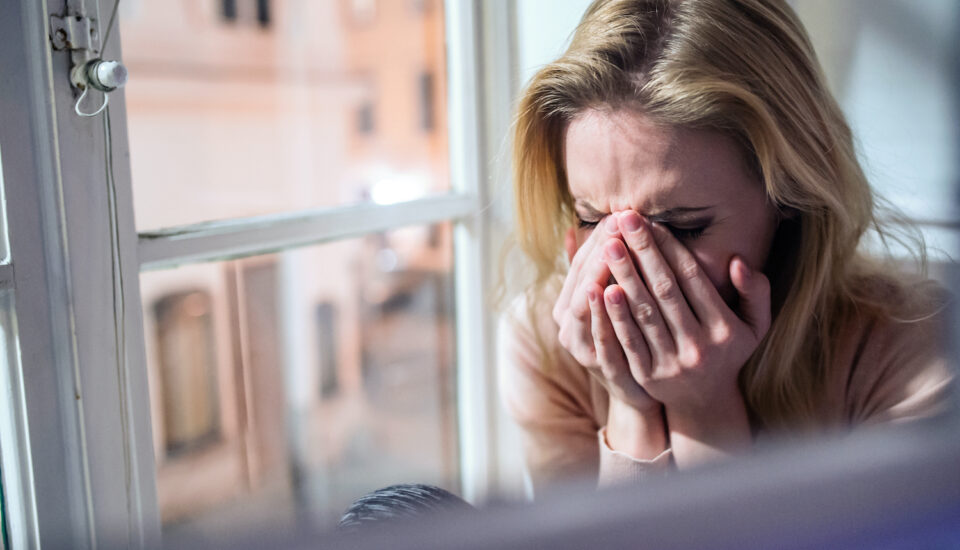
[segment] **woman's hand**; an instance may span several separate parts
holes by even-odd
[[[730,278],[740,297],[740,316],[727,306],[690,251],[664,227],[651,224],[634,211],[624,211],[616,215],[623,241],[608,241],[604,246],[604,258],[617,284],[606,287],[604,300],[613,328],[634,378],[652,398],[664,403],[676,460],[681,464],[677,433],[686,446],[692,449],[690,462],[697,462],[706,455],[730,450],[748,443],[750,438],[745,406],[737,384],[738,373],[765,335],[771,323],[769,282],[763,274],[750,269],[739,257],[730,262]]]
[[[604,245],[612,241],[623,242],[616,216],[608,216],[601,221],[581,247],[576,251],[572,235],[568,233],[566,247],[571,258],[571,266],[553,311],[553,316],[559,327],[559,340],[562,346],[604,386],[613,397],[642,412],[659,408],[660,404],[651,399],[631,375],[627,362],[602,303],[603,288],[609,282],[611,271],[602,257]]]
[[[624,241],[606,242],[603,256],[617,284],[607,287],[603,295],[612,324],[632,372],[649,394],[669,408],[712,410],[718,401],[738,393],[737,374],[765,335],[770,325],[770,285],[763,274],[752,270],[738,257],[730,263],[730,278],[740,297],[740,317],[727,306],[690,251],[662,226],[652,225],[634,211],[618,212],[617,219]]]
[[[619,236],[619,229],[615,218],[608,217],[601,220],[597,227],[580,247],[576,247],[575,229],[571,228],[567,233],[565,245],[570,261],[570,266],[559,295],[552,311],[552,315],[559,328],[559,342],[582,366],[596,367],[595,351],[590,336],[590,313],[585,294],[585,282],[592,281],[605,284],[610,277],[610,271],[601,258],[603,237],[608,227],[613,231],[612,236]]]

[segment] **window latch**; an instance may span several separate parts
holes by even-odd
[[[80,94],[75,106],[76,113],[81,116],[93,116],[103,111],[108,102],[108,93],[125,85],[128,76],[126,68],[118,61],[100,59],[101,45],[97,20],[86,15],[85,0],[66,0],[66,14],[62,16],[52,15],[50,19],[50,40],[55,51],[70,51],[71,59],[70,82],[75,91]],[[81,111],[80,104],[89,92],[91,87],[103,93],[103,101],[99,109],[90,113]]]
[[[69,50],[76,61],[75,53],[86,57],[95,57],[99,54],[100,46],[99,34],[97,28],[96,19],[77,14],[69,14],[65,16],[50,16],[50,22],[51,42],[55,50]]]

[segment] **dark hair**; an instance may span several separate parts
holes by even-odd
[[[400,520],[407,520],[429,516],[440,513],[475,510],[471,505],[459,497],[439,487],[421,484],[399,484],[376,490],[363,496],[352,504],[343,515],[337,527],[342,531],[358,531],[367,527]]]

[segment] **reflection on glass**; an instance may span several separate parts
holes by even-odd
[[[0,290],[0,368],[7,369],[12,361],[18,361],[19,359],[16,354],[16,334],[14,330],[13,315],[13,292],[9,290]],[[9,263],[9,248],[7,238],[7,230],[5,206],[2,155],[0,155],[0,263]],[[3,487],[3,472],[2,465],[0,465],[0,550],[7,548],[7,530],[6,521],[7,515],[5,495]],[[9,426],[3,425],[3,431],[10,432]],[[3,447],[2,441],[0,441],[0,454]],[[4,380],[5,375],[0,375],[0,381]],[[0,384],[3,387],[10,387],[5,384]],[[7,412],[0,412],[5,416]]]
[[[0,466],[0,550],[5,550],[7,546],[6,510],[4,490],[3,489],[3,475],[2,466]]]
[[[10,262],[9,248],[7,224],[6,208],[5,187],[3,173],[2,151],[0,151],[0,264],[5,264]]]
[[[5,550],[7,546],[6,510],[5,509],[4,496],[2,480],[2,471],[0,471],[0,550]]]
[[[416,227],[267,256],[145,273],[141,277],[160,506],[168,541],[189,540],[196,536],[256,525],[286,526],[304,517],[330,525],[359,495],[387,485],[404,482],[430,483],[457,492],[459,481],[455,398],[451,228],[447,225]]]
[[[0,405],[0,459],[0,498],[0,550],[10,547],[8,522],[10,517],[10,506],[14,506],[14,513],[17,518],[22,518],[24,511],[17,505],[23,502],[22,496],[18,491],[17,481],[22,467],[18,462],[16,433],[13,389],[19,386],[18,373],[21,369],[14,295],[11,284],[5,288],[0,288],[0,386],[4,393]]]
[[[137,225],[141,230],[214,220],[368,201],[388,204],[448,190],[443,17],[442,0],[390,1],[245,0],[190,2],[144,0],[121,7],[123,54],[132,77],[125,91]]]

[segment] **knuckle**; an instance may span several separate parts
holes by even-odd
[[[630,352],[636,354],[641,350],[644,343],[642,338],[639,334],[632,333],[624,336],[621,342],[625,350]]]
[[[671,370],[665,371],[658,376],[656,382],[666,386],[675,384],[682,379],[681,371],[678,369]]]
[[[670,300],[674,298],[676,294],[676,283],[672,278],[664,277],[654,282],[651,289],[655,296],[664,300]]]
[[[680,276],[688,280],[698,278],[700,274],[700,267],[698,263],[691,259],[687,259],[680,262],[678,272]]]
[[[653,246],[655,242],[655,239],[651,232],[644,227],[642,227],[633,234],[632,243],[633,247],[637,250],[644,250]]]
[[[683,358],[678,356],[671,360],[664,363],[661,369],[659,369],[656,376],[657,380],[672,380],[680,377],[685,369],[685,366],[683,362]]]
[[[722,346],[730,344],[733,338],[733,332],[731,328],[728,324],[724,323],[713,328],[711,338],[714,344]]]
[[[696,369],[702,366],[704,356],[702,350],[697,346],[691,345],[686,347],[679,358],[681,365],[679,370]]]
[[[584,304],[577,305],[576,307],[571,308],[571,314],[574,319],[580,322],[585,322],[589,319],[591,312],[589,307],[584,301]]]
[[[591,327],[590,333],[597,347],[602,347],[605,343],[604,341],[606,337],[605,331],[603,329],[598,323],[594,323]]]
[[[638,322],[644,324],[649,324],[654,321],[656,314],[656,309],[650,303],[642,302],[635,306],[633,314]]]
[[[633,375],[635,381],[646,390],[650,388],[655,385],[656,381],[642,369],[636,369],[640,372],[635,372]]]

